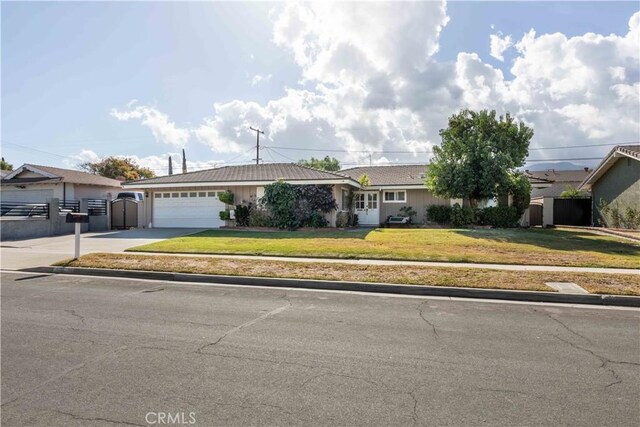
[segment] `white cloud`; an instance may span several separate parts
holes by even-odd
[[[251,86],[254,87],[260,83],[265,82],[269,82],[272,76],[272,74],[263,75],[255,74],[251,80]]]
[[[157,141],[178,147],[184,147],[187,143],[189,139],[189,130],[184,128],[177,127],[174,122],[170,121],[167,115],[152,107],[141,105],[136,106],[137,100],[132,100],[127,105],[127,110],[119,110],[115,108],[111,110],[110,115],[121,121],[127,121],[133,119],[140,119],[142,125],[148,127]]]
[[[490,55],[500,61],[504,61],[504,57],[503,55],[506,50],[510,48],[513,44],[511,36],[509,35],[503,37],[502,33],[498,32],[497,34],[490,34]]]
[[[272,12],[274,42],[291,53],[300,70],[300,85],[286,90],[284,95],[264,103],[242,100],[215,103],[212,114],[190,130],[199,141],[222,153],[240,153],[253,147],[255,136],[248,126],[257,126],[266,131],[263,144],[268,147],[315,148],[318,152],[291,151],[274,148],[264,150],[264,159],[286,161],[308,155],[323,155],[327,149],[348,150],[341,160],[346,163],[368,163],[370,152],[374,163],[428,161],[427,151],[440,141],[439,130],[447,125],[447,118],[463,108],[495,109],[500,113],[509,112],[536,130],[532,146],[577,145],[590,141],[615,142],[636,140],[640,129],[640,68],[640,11],[631,17],[627,35],[601,35],[592,33],[571,37],[559,33],[538,35],[533,28],[518,40],[498,32],[490,35],[491,56],[504,62],[504,52],[509,48],[514,57],[508,76],[473,52],[460,52],[453,62],[439,62],[433,57],[439,48],[439,34],[448,21],[445,3],[420,2],[410,4],[376,3],[296,3],[279,7]],[[536,151],[535,157],[565,157],[577,154],[576,150],[554,152]],[[123,117],[145,118],[142,107],[129,106],[129,111],[117,112]]]

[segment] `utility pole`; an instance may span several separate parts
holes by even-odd
[[[256,159],[256,165],[259,165],[260,160],[260,153],[259,136],[260,134],[264,134],[265,133],[258,128],[250,127],[251,130],[256,132],[257,139],[256,146],[256,156],[255,161]]]
[[[182,149],[182,173],[185,174],[187,173],[187,165],[185,151],[186,150]]]

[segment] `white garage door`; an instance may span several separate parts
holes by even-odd
[[[225,204],[219,200],[217,191],[200,191],[198,192],[170,192],[154,193],[153,198],[153,226],[157,228],[217,228],[226,224],[220,219],[219,212],[225,210]]]
[[[30,190],[26,189],[24,190],[2,190],[1,195],[2,200],[8,202],[22,202],[41,203],[45,203],[47,199],[53,197],[53,189],[43,190]]]

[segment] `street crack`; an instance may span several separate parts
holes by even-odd
[[[221,342],[230,335],[250,326],[263,320],[269,317],[273,316],[282,312],[290,308],[292,305],[285,293],[284,299],[287,301],[287,304],[270,311],[258,317],[233,328],[225,333],[215,341],[208,343],[203,345],[194,352],[196,353],[203,354],[203,350],[209,347],[215,346]]]
[[[429,320],[425,317],[423,309],[423,305],[429,302],[427,301],[423,301],[418,305],[417,310],[421,319],[428,325],[432,328],[432,332],[436,340],[439,338],[438,332],[435,325]]]

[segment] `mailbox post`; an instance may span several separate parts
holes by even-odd
[[[75,213],[69,212],[66,216],[66,223],[75,223],[75,244],[74,259],[78,259],[80,256],[80,241],[81,225],[84,223],[89,223],[89,217],[87,213]]]

